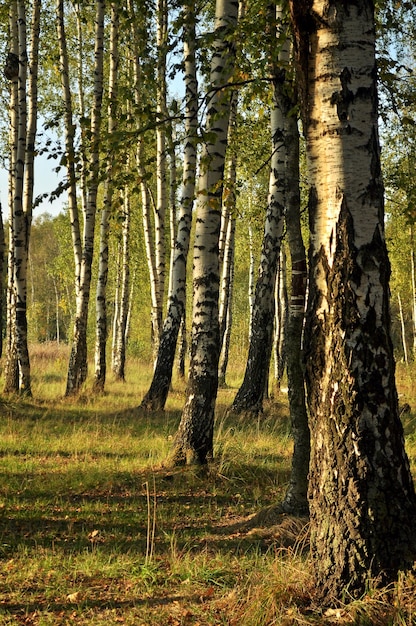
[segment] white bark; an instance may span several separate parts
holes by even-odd
[[[167,154],[165,122],[167,116],[166,63],[168,28],[167,0],[157,0],[156,12],[157,24],[157,54],[156,113],[157,117],[156,138],[156,181],[157,193],[155,213],[155,255],[157,311],[155,313],[156,326],[154,327],[153,348],[156,357],[162,328],[164,291],[166,274],[166,247],[165,236],[166,228],[167,192]]]
[[[214,413],[218,384],[219,337],[218,312],[219,276],[219,256],[218,252],[221,210],[222,185],[227,141],[231,94],[226,86],[233,73],[235,50],[232,44],[232,36],[237,22],[238,4],[235,0],[216,0],[215,35],[210,77],[210,88],[207,95],[207,112],[206,135],[201,158],[198,186],[193,264],[193,307],[191,360],[186,402],[177,434],[171,459],[173,463],[205,463],[212,454]]]
[[[384,213],[378,133],[375,39],[373,3],[369,0],[349,4],[339,0],[316,0],[308,5],[291,2],[305,81],[304,118],[310,186],[309,206],[311,229],[310,272],[307,321],[305,335],[305,357],[311,432],[311,456],[309,490],[311,521],[311,546],[317,591],[327,600],[339,599],[347,588],[351,597],[365,594],[369,578],[383,584],[394,580],[399,570],[413,563],[416,550],[414,527],[416,500],[399,417],[391,338],[388,285],[389,265],[384,236]]]
[[[184,20],[185,24],[184,43],[185,89],[185,130],[183,176],[176,238],[173,254],[171,273],[171,286],[169,292],[168,305],[158,352],[154,374],[151,385],[142,402],[142,406],[148,409],[162,409],[165,404],[172,376],[172,371],[179,329],[185,314],[186,294],[186,267],[189,248],[193,206],[195,191],[196,157],[198,114],[198,102],[195,51],[195,16],[192,1],[184,6]]]
[[[106,377],[106,347],[108,330],[107,307],[107,289],[110,217],[112,210],[113,188],[114,183],[113,179],[115,167],[115,156],[113,152],[112,138],[117,128],[117,87],[119,56],[118,46],[119,30],[119,7],[114,1],[111,5],[109,53],[110,59],[108,94],[108,137],[106,175],[103,206],[101,211],[99,261],[96,296],[96,334],[95,357],[95,374],[94,385],[95,389],[100,391],[104,389]]]
[[[87,327],[93,253],[97,196],[99,180],[101,107],[102,103],[103,83],[104,29],[105,5],[103,0],[96,0],[95,30],[94,69],[94,85],[90,128],[91,142],[87,202],[84,214],[84,223],[79,288],[77,298],[73,340],[68,370],[66,396],[77,392],[85,381],[87,374]]]

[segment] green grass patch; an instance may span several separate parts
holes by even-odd
[[[331,613],[316,605],[308,549],[307,521],[287,517],[271,528],[251,528],[246,522],[252,514],[279,501],[284,495],[289,477],[292,450],[286,401],[283,396],[269,403],[260,420],[233,420],[224,416],[236,389],[220,390],[215,437],[215,461],[208,469],[182,468],[168,470],[163,467],[179,420],[184,394],[183,382],[176,381],[165,412],[149,415],[138,408],[145,390],[136,373],[146,368],[140,362],[133,365],[125,385],[109,380],[106,393],[95,397],[87,390],[75,400],[49,396],[53,368],[46,354],[41,354],[37,382],[39,394],[32,403],[8,399],[0,406],[0,625],[122,624],[133,625],[255,626],[301,624],[413,624],[416,617],[415,580],[410,573],[388,592],[371,590],[363,601],[342,605]],[[412,461],[415,457],[414,420],[411,413],[406,416],[407,442]],[[63,366],[54,355],[55,375],[64,381]]]

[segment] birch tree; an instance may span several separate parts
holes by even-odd
[[[236,190],[237,168],[237,152],[234,143],[236,133],[238,102],[238,92],[234,91],[232,97],[229,122],[227,159],[225,169],[225,178],[219,248],[219,260],[221,276],[220,284],[219,307],[220,351],[219,374],[219,386],[224,388],[228,362],[232,317],[232,298],[234,267],[234,256],[236,221]],[[241,17],[241,3],[240,5],[239,20]]]
[[[234,68],[235,50],[233,34],[237,24],[238,4],[237,0],[217,0],[209,88],[207,94],[207,116],[198,182],[196,225],[193,261],[193,294],[192,337],[190,370],[185,404],[170,459],[171,464],[204,464],[213,455],[213,437],[214,415],[218,384],[219,336],[218,309],[219,283],[219,237],[221,217],[221,203],[231,97],[232,90],[229,85]]]
[[[183,173],[177,231],[171,274],[171,287],[168,300],[168,307],[158,351],[155,369],[151,385],[142,402],[141,406],[147,409],[159,410],[164,408],[170,386],[179,329],[185,313],[186,295],[186,269],[190,238],[190,233],[195,191],[196,158],[198,118],[198,100],[195,51],[196,40],[195,31],[195,14],[193,2],[186,2],[184,8],[184,65],[185,87],[185,128]]]
[[[96,9],[95,20],[94,80],[90,133],[91,137],[90,161],[88,181],[88,193],[83,218],[82,250],[79,276],[75,277],[78,283],[76,310],[74,325],[74,333],[69,362],[66,389],[66,395],[71,395],[79,391],[87,376],[87,326],[94,242],[98,184],[99,183],[100,147],[100,131],[103,88],[104,27],[105,6],[103,0],[97,0],[95,5]]]
[[[167,0],[156,0],[156,12],[157,32],[156,36],[157,56],[156,88],[156,204],[154,213],[155,231],[155,249],[156,309],[152,314],[153,328],[153,350],[156,357],[162,329],[164,292],[166,275],[166,245],[165,236],[166,230],[167,190],[167,138],[166,134],[167,106],[166,63],[168,39],[168,19]]]
[[[122,211],[122,227],[121,240],[119,254],[119,265],[116,301],[114,348],[112,362],[112,368],[117,380],[125,380],[126,351],[127,345],[129,303],[130,277],[130,229],[131,213],[129,187],[125,186]],[[129,158],[127,163],[130,163]]]
[[[307,277],[306,253],[302,235],[301,224],[300,174],[299,169],[299,133],[297,116],[287,111],[286,122],[286,141],[287,157],[286,180],[286,228],[291,264],[291,284],[289,306],[285,340],[289,406],[291,423],[291,434],[294,443],[289,484],[284,498],[279,506],[279,510],[289,514],[302,515],[308,514],[308,479],[310,456],[310,436],[306,403],[305,385],[302,361],[303,357],[302,344],[305,309]],[[291,86],[288,85],[288,104],[293,112],[294,107],[289,105],[291,98],[294,105],[294,94],[290,97]]]
[[[4,75],[10,83],[9,128],[9,163],[8,186],[9,224],[8,266],[7,281],[7,306],[5,384],[4,389],[5,393],[18,392],[19,388],[19,373],[16,342],[16,317],[15,312],[16,296],[14,288],[14,225],[13,213],[14,205],[15,172],[17,156],[19,111],[18,106],[18,90],[20,65],[19,60],[19,46],[17,0],[10,3],[9,14],[9,34],[10,40],[9,49],[4,70]]]
[[[119,3],[111,2],[110,26],[109,59],[108,100],[107,155],[106,176],[104,196],[100,222],[100,238],[99,261],[96,296],[96,334],[94,390],[103,391],[106,378],[106,348],[108,332],[107,305],[107,286],[108,270],[110,217],[112,208],[115,162],[114,147],[112,143],[112,139],[117,128],[117,89],[119,54],[118,46],[119,32]]]
[[[286,162],[285,139],[285,110],[282,105],[284,73],[278,69],[277,63],[272,60],[272,104],[270,118],[271,146],[271,159],[268,198],[263,241],[252,316],[251,334],[247,362],[243,381],[230,408],[230,412],[237,414],[244,412],[258,413],[262,411],[264,392],[267,384],[272,346],[275,305],[274,296],[277,265],[283,233],[284,215],[284,177]],[[276,19],[272,12],[271,17],[272,24],[270,42],[273,51],[276,46]]]
[[[416,499],[399,416],[390,328],[388,281],[389,267],[384,234],[383,186],[381,178],[378,130],[374,14],[372,0],[347,3],[337,0],[314,0],[309,3],[290,2],[299,59],[299,81],[302,88],[303,121],[306,137],[309,183],[309,203],[311,238],[308,305],[305,343],[306,376],[312,438],[309,495],[311,519],[311,549],[317,590],[327,602],[339,598],[347,590],[349,596],[363,596],[370,577],[382,585],[394,580],[400,570],[412,565],[416,555],[415,525]]]
[[[33,205],[33,198],[35,145],[37,126],[37,85],[41,0],[34,0],[32,7],[32,15],[30,29],[30,59],[28,52],[26,7],[23,0],[11,3],[10,10],[11,34],[13,51],[9,53],[4,75],[11,81],[10,138],[11,143],[9,187],[10,209],[9,264],[8,331],[10,352],[6,369],[6,390],[31,395],[30,363],[27,339],[27,273],[30,233]]]

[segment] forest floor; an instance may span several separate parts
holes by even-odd
[[[215,435],[215,461],[209,468],[168,470],[163,467],[180,415],[184,387],[176,381],[165,412],[149,415],[138,408],[151,374],[140,363],[129,364],[126,384],[109,381],[105,395],[93,396],[88,390],[75,399],[64,400],[65,358],[39,350],[32,360],[34,399],[29,402],[6,397],[0,406],[0,624],[35,626],[83,625],[186,626],[255,626],[308,624],[416,625],[416,571],[402,576],[396,586],[382,590],[370,587],[363,600],[349,602],[348,595],[338,607],[323,608],[315,598],[308,542],[308,520],[283,516],[270,517],[260,526],[254,514],[282,500],[288,482],[292,449],[286,396],[282,393],[269,402],[260,420],[233,420],[224,416],[237,388],[220,390]],[[416,399],[412,376],[399,373],[401,402],[415,403],[415,411],[404,414],[408,454],[416,470]]]

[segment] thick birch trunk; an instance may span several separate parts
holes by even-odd
[[[223,178],[231,97],[231,93],[227,85],[234,68],[235,49],[231,42],[237,22],[238,4],[235,0],[217,0],[212,62],[207,107],[208,115],[205,141],[201,159],[201,170],[198,182],[197,210],[193,265],[193,309],[191,359],[186,401],[170,460],[174,464],[206,463],[213,453],[213,437],[214,415],[218,384],[219,336],[218,311],[219,281],[218,249],[221,214],[222,182]]]
[[[384,236],[384,209],[379,153],[373,3],[368,0],[352,3],[335,0],[314,0],[309,7],[292,2],[292,10],[304,85],[303,109],[310,183],[310,224],[311,228],[310,273],[306,337],[306,371],[312,443],[309,494],[311,518],[311,546],[317,590],[327,600],[340,599],[346,589],[349,596],[361,596],[366,592],[369,576],[382,584],[395,579],[399,570],[413,564],[416,554],[416,500],[399,417],[390,326],[388,282],[389,266]]]
[[[164,408],[170,386],[177,342],[181,321],[184,316],[186,300],[186,267],[189,245],[195,189],[196,155],[198,115],[198,100],[195,55],[195,17],[193,9],[193,3],[189,3],[184,7],[185,15],[184,61],[185,69],[185,135],[183,175],[176,240],[171,275],[171,290],[169,294],[167,313],[160,341],[154,374],[151,385],[140,406],[150,410],[159,410]]]

